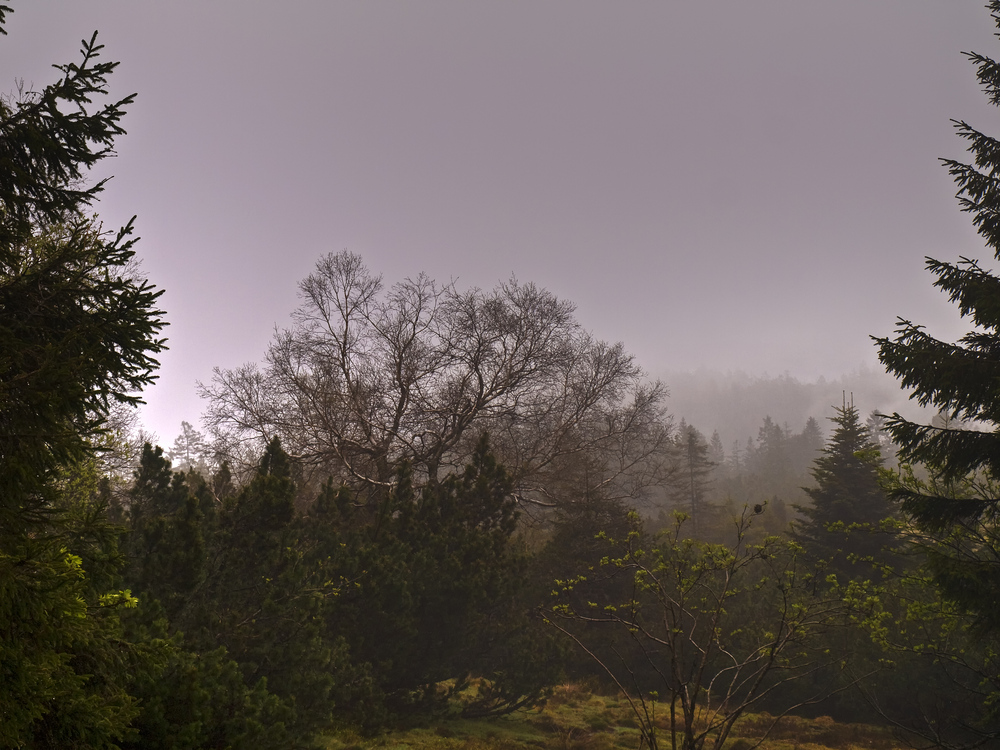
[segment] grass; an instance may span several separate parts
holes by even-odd
[[[484,720],[456,719],[434,723],[427,727],[366,738],[348,731],[327,737],[327,750],[639,750],[640,736],[635,719],[627,703],[616,697],[601,696],[575,685],[559,687],[543,707],[520,710],[507,717]],[[905,746],[894,740],[890,729],[870,725],[838,723],[827,717],[812,718],[784,717],[760,747],[764,750],[899,750]],[[747,750],[757,742],[774,718],[764,714],[743,716],[726,744],[726,750]],[[658,720],[661,749],[669,749],[665,711],[663,720]]]

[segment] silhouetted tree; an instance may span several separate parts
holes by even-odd
[[[553,506],[564,495],[557,488],[565,458],[583,457],[590,462],[594,485],[632,495],[659,478],[657,467],[667,436],[662,403],[665,389],[658,383],[645,383],[642,371],[621,345],[596,341],[575,321],[573,305],[536,286],[511,280],[490,291],[460,291],[450,284],[441,286],[422,274],[387,288],[357,255],[345,252],[321,257],[314,272],[299,285],[303,302],[294,315],[293,328],[277,333],[262,365],[217,372],[202,392],[209,402],[207,422],[224,448],[239,458],[235,445],[259,445],[276,434],[298,462],[384,498],[402,464],[409,463],[416,484],[434,483],[472,457],[479,434],[488,430],[494,449],[512,475],[520,499]]]

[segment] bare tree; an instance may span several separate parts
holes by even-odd
[[[665,390],[659,382],[649,383],[624,347],[593,340],[575,321],[573,305],[532,284],[509,280],[489,291],[457,289],[453,283],[441,285],[423,275],[387,286],[367,269],[358,255],[345,252],[322,257],[313,273],[300,284],[301,303],[291,328],[276,332],[263,364],[216,371],[211,383],[200,388],[209,405],[205,421],[225,454],[235,459],[248,444],[255,452],[274,435],[303,464],[370,488],[390,486],[400,463],[407,460],[421,479],[431,483],[466,460],[483,431],[489,432],[496,453],[512,472],[522,497],[537,503],[556,503],[560,471],[567,462],[584,462],[592,468],[592,481],[612,494],[635,496],[660,477],[669,429],[663,406]]]

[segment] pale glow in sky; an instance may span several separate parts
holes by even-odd
[[[923,269],[923,258],[990,257],[953,199],[955,188],[937,158],[965,155],[949,118],[963,119],[995,135],[998,112],[982,96],[964,50],[1000,55],[989,14],[979,3],[848,0],[836,2],[609,3],[584,0],[449,2],[174,0],[170,2],[14,0],[6,38],[0,38],[0,90],[11,91],[17,79],[40,86],[55,79],[50,64],[76,61],[80,39],[98,28],[106,57],[122,63],[112,82],[115,97],[138,91],[99,212],[110,228],[136,214],[144,270],[165,292],[170,344],[143,418],[168,446],[184,420],[195,423],[203,408],[194,386],[213,371],[261,359],[270,336],[296,306],[296,284],[327,251],[353,250],[389,282],[424,271],[440,280],[485,288],[511,276],[534,282],[577,304],[579,321],[601,338],[622,341],[649,373],[707,368],[828,378],[876,361],[869,334],[887,335],[900,315],[926,324],[944,338],[962,334],[962,327]]]

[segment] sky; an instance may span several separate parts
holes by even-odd
[[[113,159],[95,175],[114,174],[96,210],[109,229],[136,215],[142,271],[164,292],[169,347],[141,418],[165,446],[204,410],[195,383],[211,381],[213,370],[261,360],[270,339],[298,304],[297,286],[323,254],[350,249],[390,283],[420,273],[464,287],[490,288],[514,275],[576,303],[579,322],[599,338],[623,342],[650,375],[703,369],[827,379],[878,363],[870,335],[890,335],[898,316],[920,322],[941,338],[956,338],[965,329],[922,265],[924,257],[992,259],[954,200],[955,186],[937,159],[966,155],[950,119],[964,119],[989,133],[996,120],[962,51],[1000,55],[995,25],[980,2],[913,0],[716,0],[712,2],[557,0],[395,0],[170,0],[6,0],[15,9],[0,44],[0,91],[43,86],[58,76],[50,65],[77,61],[80,40],[98,29],[104,57],[122,62],[110,81],[113,97],[138,92]]]

